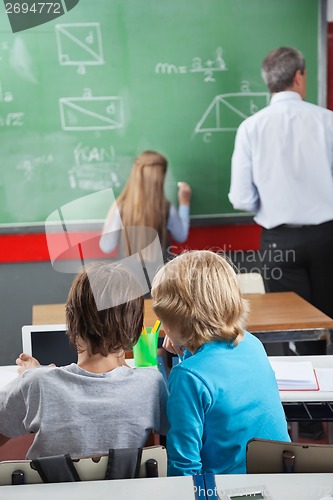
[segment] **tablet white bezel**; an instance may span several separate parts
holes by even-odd
[[[66,331],[67,329],[66,324],[48,324],[46,325],[24,325],[22,328],[22,352],[31,356],[33,355],[32,353],[31,332],[50,331]]]

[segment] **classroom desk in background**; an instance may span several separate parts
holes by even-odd
[[[153,498],[157,500],[195,500],[193,481],[191,476],[179,477],[122,480],[81,482],[11,486],[1,486],[2,497],[8,500],[46,500],[57,500],[61,497],[65,500],[90,500],[94,498],[101,500],[131,498],[138,500],[147,500],[147,498]],[[245,499],[255,498],[253,492],[263,490],[265,500],[318,500],[333,492],[333,474],[256,474],[252,475],[215,475],[217,493],[220,500],[230,500],[229,491],[232,495],[250,493]]]
[[[320,373],[317,378],[319,387],[319,390],[281,390],[280,393],[281,401],[285,403],[303,402],[306,403],[321,403],[329,401],[333,405],[333,355],[319,355],[317,356],[274,356],[269,358],[276,362],[277,361],[287,362],[293,364],[307,361],[311,362],[313,369],[316,370],[324,369],[324,372]],[[331,420],[333,420],[333,406],[330,412]]]
[[[279,391],[280,397],[283,405],[287,420],[292,425],[291,430],[291,436],[293,441],[298,442],[298,427],[296,422],[313,420],[329,422],[327,427],[328,431],[328,442],[333,444],[333,355],[327,355],[323,356],[274,356],[271,360],[293,363],[297,363],[306,361],[310,361],[315,371],[317,371],[317,377],[319,390],[305,390],[301,391],[293,390],[290,391],[286,390]]]
[[[250,312],[246,327],[252,333],[256,336],[263,342],[283,342],[311,340],[318,340],[328,334],[333,327],[333,319],[293,292],[275,292],[277,293],[255,294],[249,294],[244,297],[249,300],[250,308]]]
[[[317,340],[329,335],[330,329],[333,329],[333,319],[329,317],[299,296],[293,292],[276,292],[278,293],[252,294],[244,295],[250,305],[250,312],[247,323],[246,328],[263,342],[267,343],[274,342],[283,342],[311,340]],[[65,323],[65,304],[51,304],[49,305],[34,305],[32,309],[32,324],[52,324]],[[145,299],[145,325],[153,326],[157,318],[152,309],[152,299]]]
[[[36,325],[43,324],[65,324],[65,304],[46,304],[44,305],[32,305],[32,324]],[[147,298],[144,302],[145,308],[144,319],[145,317],[145,325],[149,327],[149,326],[153,326],[157,318],[152,308],[152,300]]]

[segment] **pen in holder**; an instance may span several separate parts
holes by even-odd
[[[152,328],[146,328],[143,330],[147,333],[142,333],[139,338],[138,342],[133,346],[134,363],[136,367],[140,367],[157,366],[157,357],[158,337],[159,333],[158,330],[152,333]]]

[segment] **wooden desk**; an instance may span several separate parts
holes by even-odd
[[[256,294],[245,295],[250,304],[250,313],[247,324],[247,329],[258,337],[263,342],[273,342],[315,340],[325,337],[329,330],[333,328],[333,319],[322,312],[309,303],[294,292],[276,292],[278,293]]]
[[[263,342],[281,342],[305,340],[317,340],[324,337],[328,333],[329,329],[333,329],[333,320],[293,292],[281,292],[277,293],[257,294],[245,295],[250,304],[250,312],[247,324],[247,329],[254,334]],[[50,305],[34,305],[32,311],[32,320],[33,324],[50,324],[65,323],[65,308],[64,304],[52,304]],[[152,301],[148,299],[145,302],[145,325],[152,326],[157,319],[152,309]]]
[[[32,308],[32,324],[36,325],[43,324],[65,324],[65,304],[50,304],[48,305],[34,305]],[[152,300],[148,298],[145,302],[145,325],[149,327],[149,326],[153,326],[157,318],[155,314],[152,309]]]

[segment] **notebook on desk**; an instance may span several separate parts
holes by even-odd
[[[68,337],[66,333],[66,324],[54,324],[52,325],[26,325],[22,327],[22,340],[23,352],[34,357],[43,365],[47,365],[53,363],[60,367],[77,361],[77,353],[75,348],[70,345]]]
[[[279,390],[284,390],[291,391],[295,390],[300,391],[307,391],[305,390],[315,391],[319,390],[319,387],[317,378],[311,362],[307,361],[303,362],[284,361],[276,361],[272,358],[270,358],[270,363],[274,371]]]

